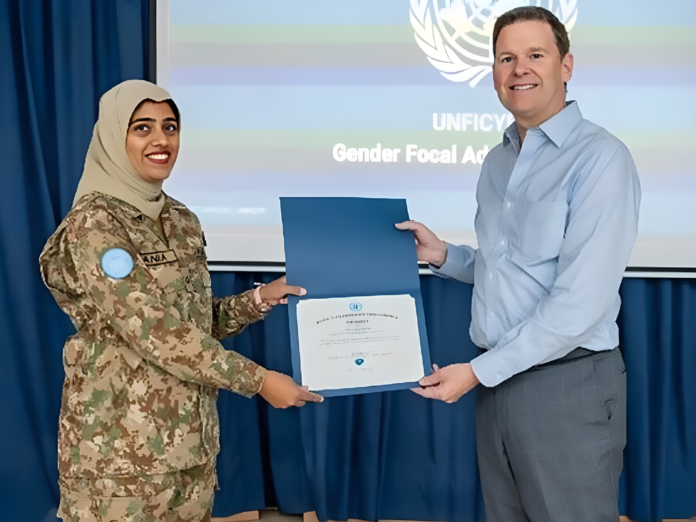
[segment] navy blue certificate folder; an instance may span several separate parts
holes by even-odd
[[[302,383],[298,335],[297,306],[301,299],[314,299],[361,296],[398,295],[408,294],[415,299],[424,375],[430,375],[430,356],[421,294],[416,252],[413,233],[395,230],[394,224],[409,219],[406,201],[401,199],[341,198],[281,198],[281,202],[287,278],[289,284],[303,286],[307,291],[307,296],[301,298],[290,296],[288,303],[294,381]],[[335,390],[315,390],[325,397],[405,389],[419,386],[416,382]]]

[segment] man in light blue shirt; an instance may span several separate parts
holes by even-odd
[[[619,286],[637,234],[640,188],[635,165],[627,148],[606,130],[584,119],[576,102],[566,102],[566,85],[572,76],[573,60],[564,26],[546,9],[524,6],[499,17],[493,33],[495,87],[502,103],[516,119],[484,162],[477,190],[478,209],[475,221],[479,249],[445,244],[419,222],[401,223],[396,228],[414,231],[420,260],[429,262],[437,275],[474,284],[470,336],[482,353],[470,363],[447,366],[422,379],[419,395],[453,403],[481,382],[477,395],[477,442],[483,490],[489,522],[543,521],[614,522],[618,520],[618,484],[625,441],[625,368],[619,351],[616,319],[620,307]]]

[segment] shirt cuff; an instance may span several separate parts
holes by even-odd
[[[500,360],[498,352],[494,350],[488,350],[471,361],[472,370],[480,382],[486,387],[494,387],[513,376],[513,372],[507,369]]]
[[[273,307],[262,302],[260,295],[260,286],[258,286],[253,289],[245,291],[242,295],[247,294],[247,307],[252,318],[250,322],[254,322],[260,319],[264,319]]]
[[[235,360],[240,366],[237,374],[227,389],[231,391],[247,398],[251,398],[261,390],[268,372],[265,368],[250,360],[234,352],[226,352],[234,355],[233,356]]]
[[[463,268],[466,264],[466,251],[447,242],[447,257],[445,263],[439,268],[431,264],[429,266],[430,270],[435,274],[442,277],[460,280],[459,276]]]
[[[255,396],[262,388],[266,377],[269,371],[265,367],[258,366],[255,373],[254,377],[252,380],[250,390]]]

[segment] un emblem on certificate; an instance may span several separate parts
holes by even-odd
[[[358,359],[356,359],[355,362],[356,365],[360,366],[365,362],[364,359],[360,358]]]
[[[570,32],[576,21],[578,12],[576,0],[410,0],[410,19],[415,32],[415,38],[418,45],[425,54],[429,62],[447,79],[456,82],[468,82],[471,87],[475,87],[481,79],[490,73],[493,62],[492,45],[492,33],[495,22],[500,15],[514,8],[524,6],[536,6],[543,7],[554,13]]]
[[[361,310],[362,308],[362,304],[360,303],[351,303],[350,306],[350,310],[356,312]]]

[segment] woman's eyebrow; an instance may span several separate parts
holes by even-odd
[[[156,121],[152,118],[141,118],[131,121],[129,125],[131,125],[138,122],[154,122]]]
[[[156,121],[155,119],[151,118],[140,118],[130,122],[129,126],[131,126],[136,123],[141,122],[148,122],[155,123]],[[163,122],[174,122],[178,124],[178,122],[176,118],[171,117],[163,119]]]

